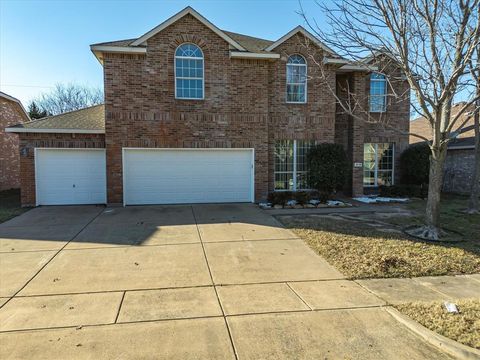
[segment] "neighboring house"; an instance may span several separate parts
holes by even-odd
[[[133,204],[195,203],[195,202],[251,202],[265,199],[270,191],[301,190],[307,187],[305,154],[315,142],[341,143],[347,152],[351,163],[347,192],[362,195],[364,186],[375,187],[383,183],[390,184],[397,175],[394,167],[400,153],[408,145],[408,136],[343,114],[337,108],[335,97],[326,89],[347,81],[356,93],[365,95],[365,107],[370,96],[372,116],[381,116],[402,131],[409,131],[409,99],[401,103],[392,103],[387,94],[390,74],[370,74],[367,67],[349,64],[300,26],[274,42],[221,30],[189,7],[138,38],[91,45],[91,49],[104,68],[105,107],[95,107],[10,128],[19,134],[24,155],[21,160],[24,177],[22,179],[22,204],[81,204],[81,203]],[[315,61],[325,61],[328,83],[321,83]],[[394,91],[404,94],[408,86],[405,81],[389,81]],[[396,80],[398,70],[390,69]]]
[[[20,170],[19,147],[19,138],[14,134],[5,133],[5,128],[17,124],[25,122],[30,120],[28,114],[19,100],[0,91],[0,191],[20,187]]]
[[[463,114],[457,123],[458,125],[454,130],[458,130],[458,136],[448,144],[447,155],[444,172],[444,176],[443,191],[463,194],[467,194],[470,192],[474,166],[475,150],[474,125],[474,118],[470,115],[474,108],[472,106],[468,111]],[[431,130],[427,120],[421,117],[411,121],[411,132],[423,136],[428,139],[432,138]],[[459,109],[465,103],[459,103],[454,105],[452,112],[452,116],[456,115]],[[421,142],[423,141],[415,136],[410,136],[410,144]],[[465,125],[460,129],[457,128],[465,121]]]

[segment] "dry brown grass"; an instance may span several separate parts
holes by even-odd
[[[0,223],[4,222],[29,210],[29,208],[22,208],[20,202],[20,192],[17,188],[13,190],[0,191]]]
[[[409,303],[396,306],[397,309],[429,329],[449,338],[474,348],[480,349],[480,300],[476,299],[474,300],[459,300],[456,303],[461,313],[457,314],[447,313],[442,303],[435,302],[427,303]]]
[[[373,221],[365,221],[365,215],[352,216],[347,219],[336,216],[304,215],[300,216],[282,216],[278,219],[294,231],[306,241],[308,245],[349,278],[357,279],[364,278],[431,276],[476,273],[480,273],[480,241],[473,236],[460,243],[429,243],[413,239],[402,233],[397,225],[384,224],[390,219],[384,218],[377,222],[378,218],[373,217]]]

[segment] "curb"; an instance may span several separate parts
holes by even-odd
[[[393,317],[412,331],[434,346],[458,358],[467,360],[480,358],[480,350],[475,349],[445,337],[428,329],[392,307],[385,307],[386,311]]]

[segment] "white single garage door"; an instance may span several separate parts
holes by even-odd
[[[62,205],[85,204],[102,204],[106,203],[106,170],[105,149],[44,149],[36,148],[35,153],[36,193],[37,205]]]
[[[132,149],[124,148],[123,153],[124,185],[124,205],[194,203],[239,202],[253,202],[253,149]]]

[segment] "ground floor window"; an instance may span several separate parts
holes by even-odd
[[[275,174],[275,190],[289,190],[291,191],[304,190],[308,189],[307,178],[307,161],[306,157],[309,150],[316,142],[312,140],[280,140],[275,142],[275,148],[274,152],[275,160],[274,168]]]
[[[364,158],[363,165],[364,173],[363,180],[364,186],[376,186],[387,185],[385,186],[393,185],[394,181],[394,143],[366,143],[364,146]]]

